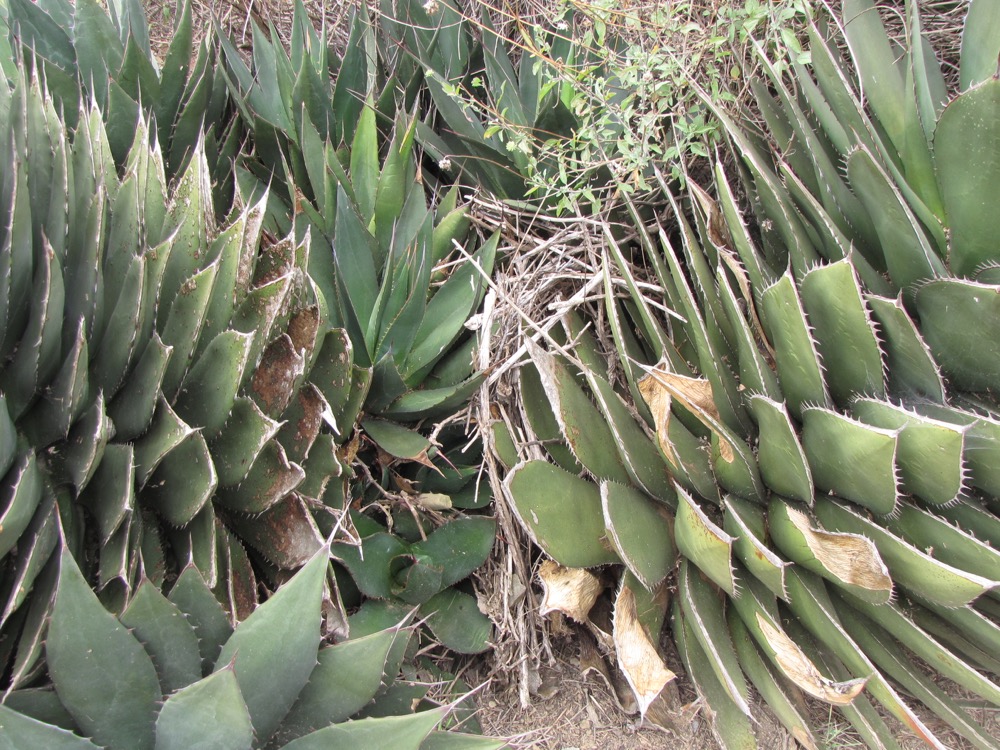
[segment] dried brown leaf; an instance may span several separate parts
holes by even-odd
[[[663,690],[676,676],[666,665],[638,619],[635,596],[628,586],[622,585],[616,600],[613,628],[613,633],[619,667],[625,676],[639,704],[640,715],[644,717],[648,708]]]
[[[538,575],[543,587],[543,598],[539,613],[543,615],[556,611],[561,612],[574,620],[583,624],[587,623],[590,611],[604,587],[595,575],[584,569],[563,567],[551,560],[545,560],[540,567]]]

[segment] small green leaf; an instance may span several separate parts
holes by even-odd
[[[207,671],[216,661],[223,645],[230,636],[233,630],[226,614],[199,571],[194,565],[189,563],[182,571],[167,597],[187,618],[196,633],[202,661],[202,671]]]
[[[464,654],[474,654],[483,652],[491,647],[492,622],[479,608],[475,598],[452,587],[441,592],[422,605],[420,609],[420,616],[427,618],[427,625],[438,640],[449,649]]]
[[[421,743],[444,718],[447,708],[441,708],[408,715],[361,719],[324,728],[296,740],[285,746],[285,750],[355,750],[360,747],[369,750],[419,750]]]

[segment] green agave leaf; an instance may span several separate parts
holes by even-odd
[[[226,667],[177,691],[166,700],[156,720],[156,750],[179,750],[199,746],[218,748],[222,750],[244,750],[252,745],[254,733],[247,707],[244,703],[234,669]]]
[[[134,508],[135,467],[133,446],[114,443],[106,447],[101,461],[94,475],[79,497],[79,502],[90,510],[94,515],[100,535],[101,542],[105,545]]]
[[[826,527],[838,531],[864,535],[875,543],[895,582],[922,597],[946,607],[960,607],[969,603],[985,592],[996,589],[1000,582],[988,579],[983,576],[956,568],[934,558],[912,545],[905,539],[894,534],[839,503],[826,499],[817,503],[816,514]]]
[[[606,449],[614,443],[614,436],[604,417],[582,389],[574,380],[569,369],[531,340],[526,338],[526,347],[537,368],[545,394],[552,405],[559,427],[560,432],[575,456],[595,477],[626,484],[631,481],[617,452],[611,452]]]
[[[675,539],[679,552],[721,588],[732,596],[736,596],[736,585],[733,577],[732,550],[734,539],[712,521],[690,495],[678,486],[677,489],[680,500],[675,521]]]
[[[905,290],[911,290],[913,284],[923,280],[948,275],[944,265],[905,199],[871,153],[863,145],[847,157],[847,172],[852,186],[866,206],[874,224],[887,268],[893,282]]]
[[[873,606],[839,590],[837,595],[887,630],[901,643],[922,658],[937,671],[969,690],[996,704],[1000,699],[1000,686],[969,665],[965,660],[927,630],[921,627],[898,604],[890,603],[885,605]]]
[[[262,513],[276,504],[283,498],[298,487],[305,480],[305,471],[297,464],[289,462],[282,446],[274,439],[264,445],[246,476],[238,486],[220,487],[214,499],[228,509],[247,514],[257,514]]]
[[[254,337],[250,334],[236,331],[225,331],[214,338],[190,369],[184,379],[174,405],[178,415],[194,428],[203,428],[209,436],[218,433],[232,412]]]
[[[878,326],[881,342],[881,347],[884,352],[890,392],[898,396],[914,395],[932,400],[937,403],[945,403],[945,387],[938,366],[915,324],[903,306],[901,299],[892,300],[867,294],[866,301]]]
[[[964,276],[971,275],[980,265],[998,259],[995,238],[995,222],[987,197],[983,192],[1000,177],[1000,158],[996,151],[1000,135],[993,125],[1000,114],[1000,81],[988,80],[957,97],[946,107],[939,120],[934,140],[934,152],[949,231],[949,263],[953,273]],[[995,69],[988,75],[995,77]]]
[[[485,516],[460,517],[448,522],[433,532],[424,540],[414,543],[410,548],[411,553],[418,558],[426,558],[429,564],[442,567],[442,586],[449,586],[465,578],[484,563],[492,548],[496,535],[496,519]]]
[[[957,732],[977,747],[986,750],[995,746],[995,741],[982,726],[976,722],[947,694],[913,664],[912,660],[887,632],[864,617],[854,618],[845,618],[845,627],[854,639],[885,674],[934,712],[935,716],[945,721]]]
[[[711,727],[713,734],[722,747],[732,750],[752,750],[758,747],[749,718],[737,703],[732,700],[729,693],[716,676],[709,659],[695,635],[690,624],[680,611],[680,604],[674,603],[673,632],[681,659],[699,694],[713,711],[714,717]]]
[[[776,493],[808,504],[812,504],[814,489],[812,474],[794,425],[785,404],[761,395],[750,396],[749,404],[759,429],[757,459],[763,481]]]
[[[825,368],[826,382],[836,403],[844,405],[856,394],[884,396],[885,391],[881,353],[862,295],[861,288],[850,261],[844,260],[815,268],[804,275],[801,282],[800,293]]]
[[[420,750],[500,750],[509,746],[507,741],[473,734],[467,734],[455,731],[432,731],[420,745]]]
[[[997,59],[1000,53],[1000,10],[988,0],[971,0],[963,28],[960,71],[960,87],[963,91],[996,75],[997,69]]]
[[[185,526],[213,498],[218,482],[213,462],[205,440],[200,432],[192,432],[164,456],[150,476],[141,492],[141,499],[173,526]]]
[[[236,628],[223,647],[215,663],[215,673],[232,666],[248,709],[256,737],[267,737],[276,729],[307,682],[314,666],[320,639],[321,602],[329,552],[324,548],[311,561]],[[291,631],[285,627],[290,618],[300,625]]]
[[[898,693],[878,670],[863,650],[847,633],[843,622],[837,615],[820,580],[808,577],[808,573],[792,571],[789,580],[791,610],[807,629],[828,649],[846,664],[851,673],[857,676],[870,676],[866,686],[867,691],[918,736],[933,747],[944,750],[945,746],[902,699]]]
[[[407,428],[394,422],[378,419],[368,419],[362,421],[362,427],[372,440],[387,453],[401,459],[427,461],[429,452],[433,452],[434,448],[428,439],[415,430]]]
[[[807,717],[807,707],[799,692],[790,681],[778,674],[762,656],[735,609],[731,608],[728,613],[727,620],[740,665],[750,680],[783,725],[804,748],[818,748],[817,739]]]
[[[955,500],[963,490],[966,477],[964,461],[966,428],[920,416],[892,404],[872,399],[857,399],[850,408],[853,416],[868,424],[887,429],[899,430],[897,457],[904,491],[914,494],[927,502],[937,505],[948,504]]]
[[[585,369],[584,374],[588,384],[614,436],[623,463],[633,481],[649,495],[668,506],[676,506],[676,499],[667,465],[656,446],[641,427],[624,402],[607,381],[589,369]]]
[[[480,611],[477,601],[474,597],[450,587],[437,594],[422,605],[419,611],[436,639],[446,647],[458,653],[467,654],[481,653],[491,647],[492,621]]]
[[[65,475],[78,491],[86,486],[99,464],[109,438],[113,432],[113,426],[106,415],[103,394],[99,392],[93,404],[82,416],[73,427],[57,464],[59,471]]]
[[[880,514],[890,514],[895,507],[899,493],[899,480],[896,473],[896,460],[899,431],[871,427],[825,408],[811,407],[803,410],[802,446],[810,465],[817,489],[830,492],[854,501]],[[851,467],[850,471],[844,471],[844,467]]]
[[[782,559],[767,544],[768,536],[764,511],[760,506],[728,495],[723,501],[725,511],[723,529],[735,539],[733,549],[739,559],[748,570],[776,596],[783,599],[787,597],[785,586],[785,570],[791,563]]]
[[[772,538],[777,546],[790,560],[836,584],[840,588],[845,588],[864,600],[878,605],[891,601],[893,582],[877,548],[870,539],[858,533],[833,533],[814,527],[805,513],[776,497],[770,504],[768,526]]]
[[[791,274],[786,272],[779,280],[764,290],[761,296],[761,316],[774,347],[774,356],[781,388],[793,417],[801,418],[806,404],[829,404],[829,399],[815,343],[811,335]]]
[[[60,574],[46,646],[49,673],[60,699],[82,730],[102,744],[114,748],[153,748],[153,720],[162,694],[152,662],[140,644],[100,603],[81,574],[68,550],[64,547],[61,554]]]
[[[320,650],[317,664],[295,704],[275,736],[276,741],[283,743],[302,736],[320,727],[339,723],[348,719],[371,701],[382,687],[384,678],[393,678],[385,672],[392,649],[396,641],[406,641],[406,636],[396,629],[388,629],[333,645]]]
[[[748,718],[751,714],[749,703],[749,691],[741,670],[725,618],[721,593],[704,580],[687,560],[681,561],[677,596],[686,626],[700,644],[710,667],[729,698]]]
[[[519,370],[519,391],[521,395],[522,406],[527,422],[538,441],[545,446],[545,450],[554,462],[562,468],[575,474],[580,474],[584,470],[562,438],[553,409],[543,387],[538,370],[533,364],[527,363]]]
[[[40,656],[45,616],[55,587],[55,557],[53,553],[59,541],[58,519],[55,510],[56,498],[52,492],[45,492],[43,499],[18,545],[17,557],[8,561],[8,577],[9,595],[0,615],[0,628],[31,594],[33,599],[26,620],[19,639],[18,651],[10,684],[16,687],[23,670]]]
[[[995,495],[1000,491],[1000,466],[997,462],[998,452],[1000,445],[1000,420],[982,414],[965,411],[950,407],[918,403],[916,407],[918,411],[936,419],[967,427],[965,434],[966,449],[964,458],[970,470],[972,484],[990,494]]]
[[[394,577],[393,563],[395,560],[397,569],[403,566],[398,563],[405,561],[411,563],[413,558],[409,554],[409,546],[399,538],[389,533],[378,532],[364,537],[360,546],[344,543],[335,543],[332,547],[332,555],[349,570],[357,586],[364,595],[371,598],[390,599],[394,594]]]
[[[1,494],[4,509],[0,517],[0,557],[6,556],[18,543],[29,524],[42,499],[43,477],[38,467],[34,451],[25,451],[19,457],[12,470],[3,478]]]
[[[156,586],[148,580],[144,580],[139,586],[129,603],[119,618],[120,622],[132,632],[149,654],[157,670],[163,692],[168,695],[201,679],[201,659],[196,635],[193,628],[186,620],[180,609],[161,594]]]
[[[179,608],[193,628],[198,639],[199,650],[201,655],[203,672],[211,668],[217,659],[222,647],[233,631],[227,615],[197,568],[193,564],[188,563],[169,592],[168,599]]]
[[[602,482],[600,487],[602,508],[609,539],[628,569],[647,590],[653,590],[669,573],[676,562],[677,552],[673,543],[673,518],[664,508],[630,487],[609,482]]]
[[[534,541],[551,557],[566,567],[589,567],[618,562],[618,556],[611,551],[605,539],[605,526],[598,486],[543,461],[527,461],[519,464],[507,475],[504,484],[522,524]],[[561,501],[567,497],[574,498],[571,505]]]
[[[162,342],[158,334],[154,332],[140,359],[131,375],[108,406],[108,414],[115,426],[116,436],[119,440],[133,440],[143,434],[150,427],[161,391],[162,382],[172,350]]]
[[[83,322],[81,321],[74,341],[59,370],[22,421],[24,431],[34,445],[43,446],[66,437],[74,421],[87,406],[91,399],[88,371],[89,358]]]
[[[408,715],[361,719],[324,728],[293,741],[284,747],[288,750],[351,750],[360,747],[372,750],[419,750],[422,742],[445,717],[448,709],[443,707],[429,711],[422,711]]]
[[[939,279],[920,286],[916,294],[916,307],[922,323],[921,328],[923,335],[935,358],[955,386],[966,390],[983,391],[996,388],[1000,382],[1000,286],[981,284],[960,279]],[[978,321],[976,325],[969,325],[969,321]]]
[[[19,748],[42,747],[53,750],[92,750],[100,746],[65,729],[34,719],[9,708],[5,705],[0,705],[0,749],[5,750],[19,750]]]
[[[208,442],[221,487],[234,487],[244,480],[264,448],[280,429],[280,424],[263,413],[252,399],[241,397],[236,400],[223,428],[216,437]]]

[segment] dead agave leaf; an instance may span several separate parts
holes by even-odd
[[[453,508],[450,496],[438,493],[418,493],[415,497],[416,503],[421,507],[428,510],[445,510]]]
[[[543,598],[539,614],[544,615],[556,611],[560,612],[582,624],[586,624],[591,609],[604,587],[596,576],[584,569],[564,567],[551,560],[545,560],[540,567],[538,575],[543,587]]]
[[[710,382],[706,379],[688,377],[668,371],[662,362],[650,370],[638,383],[640,392],[653,414],[661,447],[668,456],[672,458],[672,451],[668,453],[669,440],[667,436],[667,429],[671,415],[670,409],[671,399],[675,398],[712,432],[718,440],[721,457],[729,464],[736,458],[732,445],[718,430],[721,418],[716,406]],[[675,467],[678,461],[672,459]]]
[[[804,513],[788,505],[787,510],[788,518],[801,534],[811,553],[824,567],[844,582],[875,591],[891,591],[893,583],[888,570],[872,541],[862,535],[840,532],[830,532],[814,528]]]
[[[769,646],[773,650],[777,664],[788,678],[797,686],[809,695],[833,705],[846,705],[851,703],[864,688],[868,678],[862,678],[841,682],[834,681],[824,676],[791,638],[781,630],[772,626],[769,621],[758,613],[756,617],[758,625]]]
[[[709,238],[715,247],[721,249],[728,249],[730,245],[726,223],[717,203],[710,194],[692,181],[688,181],[689,188],[695,196],[705,215]]]
[[[667,668],[656,648],[638,619],[635,596],[628,586],[622,585],[616,598],[613,628],[613,635],[619,667],[626,678],[638,702],[640,714],[643,718],[650,705],[669,683],[677,676]]]
[[[578,629],[577,634],[580,651],[580,670],[582,676],[596,675],[605,685],[609,693],[614,696],[623,712],[630,715],[639,712],[638,705],[629,685],[622,680],[620,674],[614,673],[609,669],[606,659],[601,653],[597,642],[593,635],[582,629]]]

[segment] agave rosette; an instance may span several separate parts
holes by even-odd
[[[668,607],[673,638],[692,680],[715,715],[714,729],[725,747],[755,747],[751,684],[804,747],[819,747],[802,695],[837,705],[870,747],[898,747],[899,731],[885,723],[887,712],[935,748],[948,741],[913,708],[917,701],[975,747],[997,747],[994,738],[937,681],[942,676],[997,707],[1000,528],[995,472],[1000,444],[1000,361],[995,196],[982,186],[998,184],[997,120],[1000,85],[995,76],[1000,23],[990,2],[972,2],[965,31],[959,92],[950,97],[913,5],[907,4],[911,45],[899,53],[869,0],[846,0],[843,30],[861,81],[855,84],[834,43],[816,26],[810,32],[812,65],[792,61],[795,88],[776,74],[756,91],[769,128],[764,140],[721,113],[756,220],[748,226],[734,197],[736,184],[718,164],[714,197],[692,184],[689,221],[662,181],[679,221],[675,234],[636,221],[646,261],[665,297],[651,302],[610,233],[605,261],[607,319],[626,378],[614,385],[599,344],[578,315],[566,316],[558,343],[575,342],[573,350],[531,344],[519,387],[531,435],[548,448],[544,461],[526,457],[497,424],[509,498],[527,531],[547,554],[566,567],[625,566],[616,600],[635,599],[646,640],[655,646]],[[637,684],[635,668],[619,656],[642,711],[647,713],[664,681]],[[665,306],[678,314],[661,324],[656,308]],[[611,277],[625,280],[623,298]]]

